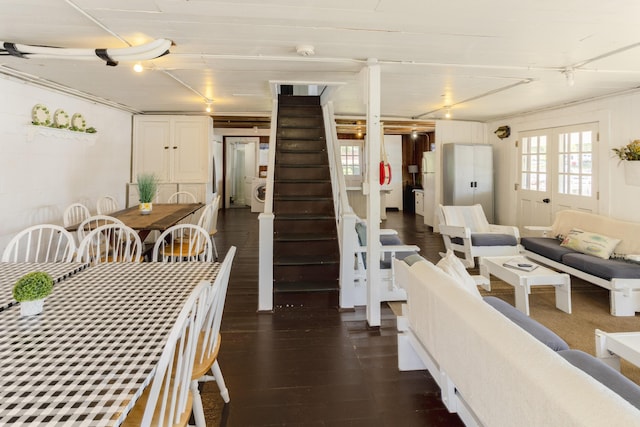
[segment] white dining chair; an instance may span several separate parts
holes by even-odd
[[[94,215],[87,218],[80,223],[76,232],[78,237],[78,242],[81,242],[87,234],[96,228],[103,225],[112,224],[123,224],[123,222],[116,218],[108,215]]]
[[[168,198],[167,204],[168,203],[197,203],[197,200],[194,194],[191,193],[186,191],[179,191],[174,193]]]
[[[211,203],[207,205],[201,214],[198,225],[205,229],[209,234],[212,243],[213,249],[215,255],[215,259],[218,259],[218,253],[214,237],[217,232],[217,219],[221,200],[221,196],[219,194]]]
[[[126,427],[155,426],[187,426],[192,412],[192,399],[190,390],[191,374],[193,369],[195,349],[204,318],[207,313],[207,305],[212,298],[213,287],[207,282],[201,282],[192,292],[180,313],[175,324],[170,333],[159,360],[156,366],[153,381],[145,390],[125,419],[122,425]]]
[[[229,392],[226,386],[217,358],[221,343],[220,329],[229,280],[231,268],[236,251],[236,247],[232,246],[225,257],[212,286],[215,292],[214,299],[209,307],[200,335],[196,349],[191,386],[193,398],[193,415],[197,427],[202,427],[206,425],[204,411],[198,385],[199,382],[216,381],[221,395],[226,404],[230,401]],[[209,371],[213,375],[208,375]]]
[[[63,215],[63,223],[65,227],[67,227],[78,224],[91,215],[89,209],[84,205],[80,203],[73,203],[66,208]]]
[[[105,195],[107,196],[100,197],[97,201],[96,206],[97,214],[102,215],[107,215],[111,213],[115,212],[119,210],[119,206],[117,201],[113,196]]]
[[[211,240],[207,231],[203,228],[197,225],[189,224],[177,224],[161,233],[154,246],[152,254],[153,261],[171,262],[194,261],[213,261],[213,253]]]
[[[76,246],[74,236],[62,226],[51,224],[42,224],[29,227],[23,230],[13,237],[4,250],[2,257],[2,262],[30,262],[34,263],[53,262],[71,262],[75,254]]]
[[[113,223],[100,226],[87,234],[79,245],[76,260],[79,262],[86,262],[96,264],[119,262],[138,262],[142,261],[142,244],[139,236],[137,232],[124,224]]]

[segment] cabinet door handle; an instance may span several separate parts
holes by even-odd
[[[178,147],[177,146],[173,146],[173,149],[177,149]]]
[[[164,149],[168,149],[170,147],[166,146],[165,145]]]

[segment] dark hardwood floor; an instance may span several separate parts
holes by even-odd
[[[220,425],[232,427],[263,426],[457,426],[462,424],[457,415],[448,413],[441,401],[438,387],[426,371],[399,372],[397,368],[396,318],[385,303],[382,308],[382,327],[373,329],[367,327],[364,308],[342,313],[335,309],[312,309],[296,307],[279,310],[272,314],[257,314],[258,280],[258,215],[246,209],[220,210],[216,240],[221,257],[232,244],[239,248],[232,269],[222,326],[222,343],[219,360],[232,399],[222,412]],[[422,217],[390,211],[382,227],[397,229],[405,243],[414,243],[421,247],[423,256],[437,260],[442,247],[441,238],[432,236],[429,228],[422,224]]]

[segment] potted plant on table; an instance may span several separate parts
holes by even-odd
[[[13,296],[16,301],[20,302],[21,312],[21,316],[32,316],[41,313],[43,310],[44,299],[53,291],[53,281],[50,275],[45,272],[32,272],[25,275],[16,282],[13,289]]]
[[[156,195],[157,190],[158,186],[158,180],[154,174],[140,174],[137,178],[139,198],[140,203],[139,210],[141,214],[150,214],[152,210],[152,202]]]
[[[625,180],[627,184],[640,186],[640,140],[635,140],[622,147],[612,149],[617,157],[620,159],[620,162],[624,161],[625,175]]]

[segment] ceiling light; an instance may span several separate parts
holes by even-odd
[[[413,130],[411,134],[412,139],[416,139],[418,136],[418,134],[416,130]]]
[[[141,73],[143,71],[143,67],[141,63],[139,62],[138,62],[133,66],[133,70],[138,73]]]
[[[89,48],[66,48],[28,45],[6,42],[0,42],[0,54],[9,55],[27,59],[32,58],[83,60],[99,59],[105,61],[106,65],[111,66],[117,66],[119,61],[126,61],[131,62],[149,60],[163,56],[170,53],[169,50],[172,44],[172,40],[162,39],[158,39],[142,45],[123,48],[99,48],[95,49]]]
[[[205,99],[206,108],[205,109],[206,112],[209,113],[212,111],[212,105],[213,101],[209,99]]]
[[[450,107],[446,107],[445,119],[446,118],[448,119],[451,118],[451,109]]]

